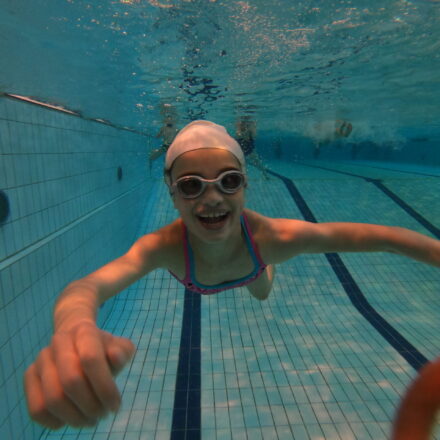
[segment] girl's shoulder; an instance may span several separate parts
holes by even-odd
[[[137,244],[141,246],[147,253],[154,256],[158,262],[158,267],[169,269],[169,265],[174,266],[173,261],[179,258],[182,247],[183,228],[182,224],[182,220],[179,218],[172,222],[162,227],[157,230],[144,235],[138,239]]]
[[[243,212],[247,219],[251,230],[253,235],[257,235],[262,232],[263,232],[266,227],[271,224],[271,218],[263,215],[255,211],[245,208]]]
[[[266,216],[251,210],[245,209],[244,212],[247,216],[251,232],[255,235],[257,240],[276,242],[280,241],[284,241],[286,233],[298,233],[305,225],[309,223],[302,220],[283,218],[274,218]]]
[[[257,244],[262,249],[267,246],[276,239],[276,235],[278,235],[278,219],[273,218],[269,217],[248,209],[245,209],[244,212],[248,221],[249,227],[254,240]]]
[[[304,227],[305,222],[301,220],[280,218],[271,218],[250,210],[245,209],[245,213],[248,219],[250,229],[255,242],[257,245],[264,261],[268,264],[280,262],[280,252],[288,242],[289,248],[293,249],[296,239],[301,233],[301,231]]]
[[[271,218],[251,210],[245,209],[244,212],[248,221],[250,231],[252,235],[253,239],[257,246],[260,254],[263,260],[266,264],[272,264],[275,249],[274,242],[276,241],[277,229],[277,224],[276,219]]]

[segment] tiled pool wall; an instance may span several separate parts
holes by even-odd
[[[146,137],[141,135],[24,102],[0,97],[0,189],[9,201],[9,216],[0,225],[0,365],[0,439],[38,439],[42,430],[28,418],[22,383],[23,373],[42,347],[48,342],[52,332],[52,312],[55,299],[66,284],[88,273],[125,252],[134,240],[149,192]],[[100,314],[100,319],[106,319],[107,302]]]

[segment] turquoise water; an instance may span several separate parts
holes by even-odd
[[[439,270],[392,254],[363,254],[341,255],[339,261],[322,255],[301,256],[279,266],[272,296],[266,302],[257,302],[243,288],[195,300],[168,273],[155,271],[106,304],[100,313],[100,323],[109,331],[131,338],[137,346],[136,357],[117,380],[123,395],[123,405],[116,417],[104,420],[94,429],[45,432],[28,419],[20,380],[25,369],[51,337],[51,311],[55,298],[64,286],[124,252],[137,237],[172,220],[176,216],[161,178],[162,161],[158,160],[149,174],[144,136],[3,97],[0,101],[0,132],[2,137],[1,186],[10,203],[10,215],[0,228],[1,252],[1,392],[6,404],[1,406],[1,438],[46,439],[254,438],[311,439],[387,439],[393,414],[403,392],[422,363],[439,355]],[[358,221],[404,226],[432,236],[438,229],[440,168],[406,163],[368,161],[266,160],[271,179],[265,180],[260,171],[250,167],[248,206],[267,215],[321,221]]]
[[[0,52],[7,62],[0,65],[1,91],[40,98],[78,110],[86,116],[103,118],[117,124],[132,127],[154,135],[161,120],[159,109],[161,103],[171,103],[177,108],[180,126],[192,118],[201,117],[217,121],[232,128],[236,117],[244,112],[255,116],[260,132],[275,132],[282,135],[313,136],[313,124],[337,118],[353,121],[352,140],[401,144],[405,138],[438,138],[440,89],[438,85],[440,30],[440,6],[437,0],[397,1],[392,2],[349,0],[294,2],[283,0],[224,1],[220,0],[129,0],[87,2],[83,0],[38,0],[30,6],[22,1],[2,2]]]
[[[273,293],[267,302],[256,302],[243,288],[201,299],[200,388],[189,392],[200,393],[201,436],[207,439],[251,438],[296,439],[387,439],[396,403],[415,371],[353,305],[331,266],[323,255],[307,255],[279,266]],[[180,332],[185,297],[182,288],[168,273],[158,272],[139,282],[115,300],[105,326],[108,330],[130,337],[139,347],[132,364],[117,381],[123,392],[123,407],[118,415],[103,422],[96,429],[43,436],[48,439],[124,438],[131,439],[169,438],[173,422],[174,399],[179,358]],[[387,165],[376,163],[304,163],[288,164],[274,161],[269,164],[271,170],[293,178],[300,192],[319,221],[346,220],[398,224],[426,233],[422,226],[392,200],[362,178],[341,174],[346,172],[380,180],[428,220],[435,220],[439,215],[435,189],[440,185],[438,169],[404,167],[376,168]],[[380,254],[341,255],[343,262],[372,307],[424,356],[430,359],[438,355],[440,302],[438,296],[439,270],[394,255]],[[267,215],[303,218],[280,179],[262,180],[257,171],[251,170],[249,206]],[[144,213],[141,230],[152,230],[175,217],[163,185],[157,185],[151,192],[157,191],[156,199]],[[194,409],[188,406],[186,439],[199,438],[191,423]],[[315,165],[329,167],[325,171]]]
[[[268,181],[256,168],[249,167],[248,207],[269,216],[305,219],[312,221],[349,221],[399,225],[438,238],[440,210],[439,42],[439,3],[435,1],[364,2],[354,1],[307,2],[137,1],[94,2],[74,1],[51,2],[41,0],[29,6],[20,1],[0,5],[0,53],[5,61],[0,66],[0,190],[9,207],[0,224],[0,439],[246,439],[375,440],[388,439],[395,407],[420,365],[440,354],[440,272],[435,268],[392,254],[306,255],[279,265],[272,295],[265,303],[253,300],[243,288],[208,297],[191,296],[167,272],[155,271],[104,305],[98,318],[105,329],[132,339],[137,347],[135,358],[116,380],[124,397],[120,412],[91,429],[48,432],[29,421],[22,386],[22,373],[52,336],[52,305],[64,286],[125,252],[136,238],[173,220],[177,216],[161,179],[162,157],[148,170],[148,152],[161,144],[156,135],[162,123],[161,104],[171,104],[176,110],[178,127],[199,116],[226,125],[232,134],[236,118],[246,113],[257,121],[257,148],[270,172]],[[342,117],[354,124],[351,137],[324,145],[319,157],[312,158],[315,145],[323,135],[323,127]],[[69,109],[74,115],[10,97],[11,93]]]

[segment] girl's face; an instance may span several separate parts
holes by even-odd
[[[234,232],[241,230],[240,219],[244,206],[244,188],[239,189],[235,194],[226,194],[222,192],[213,184],[208,184],[201,195],[193,199],[184,199],[177,189],[173,195],[174,206],[178,209],[183,221],[191,233],[206,242],[217,242],[228,237]],[[227,170],[234,170],[241,171],[240,164],[233,154],[226,150],[212,148],[190,151],[177,158],[172,167],[171,179],[174,183],[178,178],[189,175],[196,175],[206,179],[214,179]]]

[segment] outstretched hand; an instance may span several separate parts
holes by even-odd
[[[51,429],[58,429],[66,425],[76,427],[93,426],[110,411],[117,412],[121,402],[121,397],[113,378],[118,374],[132,357],[135,351],[133,343],[126,338],[118,337],[99,329],[96,325],[90,322],[82,322],[67,331],[57,331],[53,336],[50,344],[41,351],[34,363],[29,366],[24,375],[24,383],[29,413],[32,419],[42,425]]]
[[[416,378],[408,388],[401,402],[397,412],[393,427],[392,440],[430,440],[436,421],[436,416],[440,410],[440,357],[435,360],[425,365],[420,371]]]

